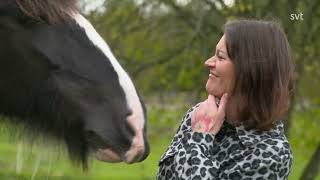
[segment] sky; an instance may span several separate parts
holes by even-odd
[[[81,4],[86,3],[86,8],[85,6],[84,12],[87,13],[96,9],[102,6],[105,0],[81,0],[80,3]],[[231,6],[233,5],[235,0],[224,0],[224,2],[227,6]],[[183,5],[184,4],[189,3],[187,2],[191,0],[176,0],[178,3]],[[140,1],[144,1],[142,0],[136,0],[137,2],[138,4],[139,2]]]

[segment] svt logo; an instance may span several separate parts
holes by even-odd
[[[293,20],[304,20],[303,17],[303,13],[293,13],[291,14],[290,15],[290,19]]]

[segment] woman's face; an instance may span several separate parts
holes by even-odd
[[[209,72],[209,77],[206,84],[206,89],[208,93],[217,97],[220,97],[225,93],[231,94],[234,87],[235,79],[234,65],[230,59],[228,55],[228,54],[225,41],[225,36],[224,34],[216,46],[215,54],[207,60],[206,60],[205,64],[208,69],[209,69],[210,73]]]

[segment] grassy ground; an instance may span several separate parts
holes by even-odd
[[[8,137],[8,133],[6,129],[1,129],[0,140],[0,179],[4,179],[8,180],[12,179],[16,180],[33,179],[37,179],[41,180],[46,179],[60,180],[81,179],[85,180],[92,179],[96,180],[100,179],[121,180],[142,180],[155,179],[158,166],[157,166],[159,158],[166,149],[182,117],[188,106],[171,106],[155,106],[149,105],[149,126],[149,136],[151,147],[151,154],[143,163],[131,165],[121,164],[110,164],[98,162],[93,159],[90,161],[91,167],[88,172],[82,172],[80,168],[71,165],[63,151],[59,153],[55,152],[58,148],[51,148],[46,145],[30,147],[29,145]],[[320,138],[317,134],[318,130],[317,122],[315,117],[320,117],[319,111],[305,112],[300,111],[294,113],[294,121],[291,133],[290,140],[294,154],[294,165],[289,179],[294,180],[298,179],[304,168],[311,156],[317,143],[320,143]],[[316,179],[320,180],[320,176]]]
[[[27,145],[20,145],[14,142],[9,142],[6,136],[2,136],[0,141],[0,179],[32,179],[33,176],[36,179],[55,179],[59,180],[66,179],[111,179],[115,180],[130,179],[135,180],[154,179],[157,169],[157,162],[160,157],[161,153],[165,151],[169,137],[159,139],[151,142],[152,151],[147,160],[139,164],[127,165],[122,163],[118,164],[112,164],[102,163],[91,159],[90,164],[91,166],[89,172],[82,172],[81,168],[72,166],[72,164],[68,162],[67,158],[63,152],[58,153],[52,151],[45,147],[33,147],[31,152]],[[18,146],[23,147],[20,155],[17,152]],[[20,156],[20,159],[16,157]],[[36,169],[38,169],[36,173]]]

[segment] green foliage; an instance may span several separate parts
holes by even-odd
[[[205,69],[203,65],[204,61],[213,52],[214,43],[217,39],[218,35],[212,32],[212,27],[205,27],[205,21],[212,25],[209,10],[200,13],[190,4],[185,9],[181,9],[181,14],[170,7],[171,1],[147,1],[142,5],[139,6],[131,1],[106,1],[106,11],[103,13],[93,13],[89,15],[90,18],[102,35],[108,42],[123,66],[132,74],[140,89],[144,92],[165,91],[191,91],[201,89],[194,87],[204,84],[205,78]],[[200,8],[204,3],[194,3]],[[219,29],[223,22],[220,21]]]
[[[298,88],[297,94],[303,95],[304,100],[311,101],[319,105],[319,93],[309,93],[310,85],[315,91],[320,89],[319,79],[320,75],[318,70],[320,66],[319,56],[320,38],[319,40],[320,14],[319,1],[313,0],[302,1],[294,0],[284,0],[276,1],[266,0],[262,1],[242,0],[234,1],[234,4],[227,5],[221,0],[217,1],[207,0],[189,0],[184,2],[172,0],[151,0],[145,1],[123,0],[105,0],[105,11],[93,11],[88,16],[98,31],[108,43],[121,63],[132,76],[142,94],[164,92],[195,92],[199,94],[204,91],[204,85],[207,78],[207,73],[203,65],[205,60],[212,55],[216,44],[222,33],[222,26],[228,20],[242,18],[273,19],[279,21],[283,26],[290,42],[296,66]],[[303,13],[303,20],[290,20],[290,13]]]

